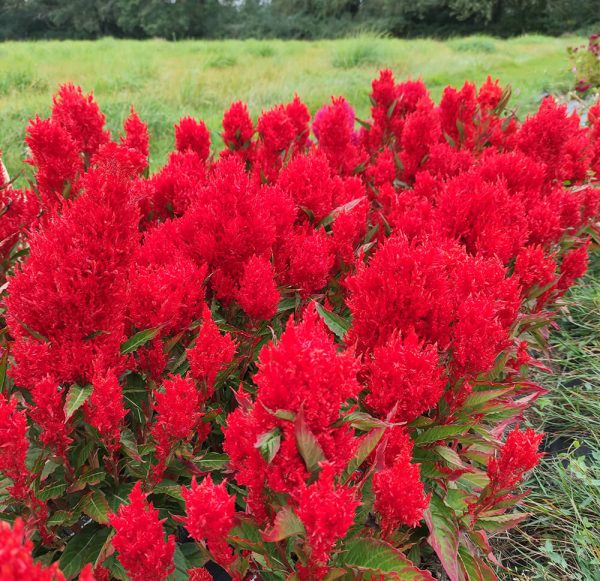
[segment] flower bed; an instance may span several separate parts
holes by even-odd
[[[9,578],[54,579],[211,579],[203,564],[213,559],[237,579],[430,579],[440,565],[451,580],[496,578],[489,536],[521,522],[519,481],[538,463],[541,434],[518,426],[524,411],[544,390],[528,379],[528,368],[536,366],[561,296],[584,272],[600,201],[593,179],[600,170],[600,104],[591,109],[587,128],[549,98],[522,124],[506,109],[510,93],[489,80],[478,90],[468,82],[459,90],[448,87],[436,107],[421,81],[397,82],[384,70],[372,84],[372,119],[360,121],[344,98],[334,98],[313,117],[299,98],[262,113],[255,126],[244,103],[234,103],[223,117],[223,151],[211,157],[210,135],[203,122],[185,117],[175,128],[176,148],[165,167],[148,177],[148,130],[132,110],[119,139],[111,140],[96,102],[76,87],[64,85],[54,99],[51,118],[31,120],[26,139],[36,178],[30,189],[18,190],[2,178],[3,329],[0,389],[0,518],[0,571]]]

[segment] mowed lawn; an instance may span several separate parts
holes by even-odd
[[[445,41],[392,39],[364,37],[330,41],[187,41],[174,43],[161,40],[139,41],[120,40],[12,42],[0,44],[0,146],[10,172],[16,173],[24,155],[23,136],[28,119],[38,113],[43,116],[49,113],[52,95],[60,83],[71,81],[82,86],[85,91],[93,90],[107,118],[110,130],[118,131],[132,104],[149,125],[152,139],[152,168],[162,165],[173,144],[172,126],[182,115],[192,115],[205,120],[217,142],[223,111],[237,98],[247,102],[254,117],[275,103],[289,101],[296,91],[313,112],[333,95],[343,95],[352,103],[360,117],[368,118],[370,83],[382,66],[391,68],[398,79],[423,77],[436,100],[447,84],[462,85],[465,80],[482,82],[489,74],[512,86],[514,95],[512,103],[523,116],[535,108],[545,93],[565,91],[573,84],[566,48],[584,42],[578,37],[553,38],[531,35],[507,40],[478,36]]]

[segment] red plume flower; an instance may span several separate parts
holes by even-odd
[[[163,526],[164,519],[159,521],[158,512],[151,502],[146,501],[147,495],[142,492],[139,480],[129,495],[130,504],[120,506],[118,512],[109,516],[111,525],[116,529],[116,533],[112,540],[113,547],[118,551],[118,558],[121,563],[133,581],[163,581],[174,569],[173,559],[175,548],[175,538],[171,534],[165,542]]]
[[[13,398],[8,399],[0,392],[0,473],[12,480],[13,484],[8,489],[11,495],[18,499],[23,499],[27,496],[29,484],[30,474],[25,464],[25,460],[29,447],[27,436],[27,424],[25,412],[17,410],[17,400]]]
[[[218,485],[213,484],[211,476],[209,474],[199,485],[194,476],[190,490],[182,486],[182,493],[185,499],[187,516],[183,521],[188,532],[196,541],[206,541],[209,549],[217,562],[223,565],[231,563],[234,559],[231,548],[227,544],[227,536],[235,524],[235,497],[228,494],[224,482]]]

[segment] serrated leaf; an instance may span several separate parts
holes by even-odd
[[[161,329],[161,326],[156,327],[140,331],[121,344],[120,349],[121,354],[128,354],[133,352],[143,345],[157,336]]]
[[[93,385],[80,386],[75,384],[70,387],[66,397],[64,408],[65,416],[67,420],[89,399],[93,391]]]
[[[95,521],[101,524],[108,524],[109,522],[108,516],[110,509],[108,502],[104,494],[100,491],[96,490],[85,496],[82,505],[82,511],[84,513]]]
[[[367,413],[363,412],[352,412],[343,417],[342,423],[346,423],[357,429],[364,431],[368,431],[372,428],[388,427],[390,424],[384,421],[374,417]]]
[[[121,430],[120,439],[123,450],[129,457],[138,462],[143,461],[139,453],[137,443],[134,435],[132,431],[126,428]]]
[[[110,533],[109,527],[100,527],[93,525],[88,525],[68,542],[62,555],[59,561],[59,567],[67,579],[73,579],[81,570],[88,563],[94,564],[102,549]]]
[[[366,199],[364,196],[351,201],[345,204],[339,206],[334,209],[331,213],[326,216],[321,220],[320,225],[324,227],[329,225],[334,222],[338,215],[345,212],[349,212],[361,202]]]
[[[425,430],[414,439],[415,445],[432,443],[441,440],[446,440],[444,439],[460,435],[467,431],[470,427],[463,425],[458,425],[454,424],[452,425],[448,425],[434,426]]]
[[[424,518],[429,530],[428,542],[435,551],[451,581],[459,581],[458,547],[459,545],[459,526],[453,511],[445,505],[441,498],[435,494],[431,494],[430,504],[424,513]]]
[[[102,468],[94,468],[83,474],[76,479],[69,487],[69,492],[81,490],[88,485],[97,484],[103,481],[107,477],[106,471]]]
[[[466,581],[497,581],[497,577],[491,568],[479,558],[475,556],[464,546],[459,546],[459,552],[460,562],[463,572],[466,577]]]
[[[303,459],[308,470],[313,473],[319,469],[319,463],[326,459],[325,458],[323,451],[316,437],[310,430],[305,421],[303,408],[299,410],[295,422],[295,432],[297,447],[299,452]]]
[[[466,399],[461,409],[466,410],[472,410],[478,408],[484,404],[503,395],[513,390],[513,387],[500,389],[480,391],[471,393]]]
[[[184,499],[181,486],[174,482],[170,481],[162,481],[152,490],[153,494],[165,494],[170,497],[183,502]]]
[[[273,526],[267,531],[261,533],[264,540],[268,542],[277,542],[290,537],[290,536],[303,534],[305,531],[303,523],[290,507],[286,506],[277,513]]]
[[[279,450],[281,443],[281,431],[278,427],[260,435],[255,444],[255,448],[258,448],[261,454],[267,463],[271,462]]]
[[[354,472],[358,469],[375,448],[381,439],[385,431],[385,428],[377,428],[372,430],[362,438],[354,457],[350,461],[344,473],[343,480],[345,481],[351,477]]]
[[[350,322],[335,313],[328,311],[320,304],[315,302],[317,312],[321,317],[328,328],[338,337],[342,339],[350,327]]]
[[[74,524],[79,518],[79,516],[68,511],[60,510],[54,512],[48,519],[46,523],[48,527],[59,526],[68,526]]]
[[[483,529],[488,532],[503,532],[515,527],[526,518],[530,515],[526,513],[513,513],[509,514],[506,514],[477,519],[476,524],[476,528]]]
[[[57,498],[63,495],[67,489],[67,482],[54,482],[42,489],[37,492],[36,497],[40,500],[45,502],[51,499]]]
[[[371,538],[365,538],[357,537],[344,542],[344,551],[339,553],[336,564],[349,568],[357,568],[380,574],[393,573],[396,579],[401,579],[405,581],[436,581],[429,572],[418,569],[403,553],[384,541]]]
[[[225,454],[218,453],[214,452],[208,452],[203,456],[198,458],[194,458],[193,461],[194,465],[203,470],[209,471],[222,469],[229,461],[229,457]]]

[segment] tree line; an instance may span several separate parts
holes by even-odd
[[[404,37],[427,36],[444,37],[478,32],[506,36],[535,32],[557,35],[578,30],[600,20],[600,0],[67,0],[0,0],[0,40],[32,38],[97,38],[103,36],[138,38],[160,37],[168,39],[193,38],[333,38],[359,32],[373,32]]]

